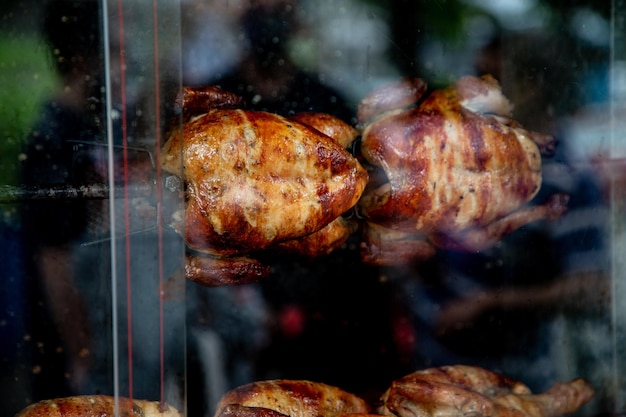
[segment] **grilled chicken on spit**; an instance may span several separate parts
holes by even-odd
[[[27,407],[18,413],[15,417],[113,417],[117,415],[115,412],[115,400],[113,396],[96,395],[91,396],[78,396],[61,398],[50,400],[46,400],[35,403]],[[118,404],[119,416],[128,417],[182,417],[182,413],[171,406],[156,401],[138,400],[131,400],[127,398],[118,398]]]
[[[555,194],[544,205],[531,207],[526,205],[538,192],[542,181],[541,154],[553,151],[555,145],[552,137],[527,130],[511,119],[512,106],[502,93],[498,82],[490,76],[480,78],[468,76],[458,80],[454,86],[432,92],[418,106],[408,107],[418,102],[426,90],[426,84],[420,79],[406,79],[376,90],[362,100],[359,109],[359,121],[363,127],[361,147],[362,156],[376,168],[370,175],[371,180],[358,205],[359,212],[367,219],[362,247],[363,261],[373,264],[387,265],[433,256],[435,247],[464,250],[480,250],[488,247],[505,235],[527,223],[544,218],[556,219],[566,210],[567,196]]]
[[[242,110],[237,96],[213,87],[195,89],[187,88],[181,98],[185,123],[171,133],[162,151],[163,169],[184,179],[186,196],[186,212],[175,213],[173,225],[185,238],[187,246],[197,253],[190,257],[186,270],[187,278],[208,286],[255,282],[269,273],[269,267],[259,260],[258,255],[268,251],[283,251],[315,256],[328,253],[341,245],[357,227],[341,216],[356,204],[368,180],[367,172],[345,148],[356,136],[356,130],[341,120],[326,114],[308,114],[287,118],[271,113]]]
[[[365,414],[369,412],[369,408],[365,401],[359,397],[335,387],[320,383],[302,380],[271,380],[255,382],[238,387],[224,394],[217,405],[215,417],[316,417],[320,416],[329,417],[337,417],[348,414]]]
[[[574,412],[580,408],[592,398],[594,392],[590,385],[580,378],[567,383],[558,383],[544,393],[534,395],[527,386],[501,375],[476,367],[457,365],[428,369],[412,373],[394,382],[381,398],[381,404],[378,409],[379,414],[396,417],[555,417]]]

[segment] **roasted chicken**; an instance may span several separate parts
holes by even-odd
[[[393,382],[392,386],[382,395],[378,413],[395,417],[555,417],[574,412],[579,409],[593,397],[595,391],[588,383],[580,378],[567,383],[558,383],[543,394],[533,394],[527,386],[502,375],[477,367],[456,365],[417,371]]]
[[[405,80],[382,87],[364,98],[360,104],[359,117],[362,128],[361,154],[371,166],[370,182],[358,205],[358,211],[366,220],[362,251],[362,259],[370,264],[388,265],[431,257],[434,253],[434,247],[474,251],[487,248],[509,233],[527,223],[544,218],[557,219],[567,208],[567,195],[555,195],[543,205],[530,207],[526,204],[539,192],[542,181],[541,153],[550,153],[555,147],[553,137],[526,130],[511,118],[513,105],[504,97],[497,81],[489,75],[481,78],[469,76],[460,79],[451,87],[434,91],[414,107],[426,92],[426,84],[421,80]]]
[[[323,255],[339,247],[356,228],[356,224],[340,217],[356,204],[368,181],[367,172],[345,148],[356,136],[356,129],[331,115],[319,114],[300,115],[290,119],[271,113],[243,110],[237,97],[216,88],[199,89],[186,89],[181,100],[185,121],[181,127],[173,130],[162,150],[163,169],[184,179],[186,198],[186,211],[174,214],[173,227],[183,235],[189,248],[193,251],[186,269],[187,277],[204,285],[211,286],[255,282],[269,273],[269,267],[258,258],[262,252],[294,252],[310,256]]]
[[[364,414],[370,411],[369,407],[363,399],[339,388],[321,383],[302,380],[284,380],[259,381],[244,385],[227,392],[220,400],[216,409],[215,417],[316,417],[320,416],[329,417],[338,417],[343,415],[357,413]]]
[[[101,395],[93,395],[89,396],[77,396],[45,400],[35,403],[27,407],[18,413],[15,417],[114,417],[118,415],[126,417],[182,417],[183,414],[170,405],[156,401],[138,400],[132,400],[122,397],[118,399],[117,404],[119,414],[116,414],[116,402],[114,397]]]

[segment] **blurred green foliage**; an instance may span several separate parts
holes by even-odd
[[[0,32],[0,185],[15,185],[19,183],[18,163],[22,145],[38,116],[38,110],[47,97],[58,88],[58,79],[48,60],[48,47],[38,36],[17,35]]]

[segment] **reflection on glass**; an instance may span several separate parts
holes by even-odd
[[[621,412],[619,379],[612,366],[620,363],[624,312],[612,291],[622,289],[621,238],[623,171],[623,46],[615,36],[624,13],[621,2],[540,0],[518,1],[452,0],[448,1],[292,0],[155,2],[156,6],[137,3],[57,0],[45,4],[32,1],[0,6],[0,193],[0,233],[5,256],[0,312],[1,358],[0,389],[11,394],[5,408],[15,412],[28,403],[57,396],[103,393],[172,401],[198,415],[210,415],[224,391],[250,381],[271,378],[303,378],[332,384],[373,398],[394,379],[418,369],[452,363],[474,364],[503,372],[539,391],[581,375],[593,383],[597,394],[581,415]],[[405,76],[422,77],[430,91],[450,85],[461,76],[488,74],[496,78],[514,107],[513,118],[529,129],[556,137],[556,154],[542,159],[542,188],[531,204],[540,203],[555,192],[569,194],[568,212],[557,221],[539,221],[522,227],[486,250],[468,252],[438,249],[432,258],[395,267],[363,265],[359,256],[359,234],[334,254],[314,260],[276,259],[269,279],[250,286],[207,288],[182,283],[183,243],[171,227],[171,213],[182,204],[182,194],[159,188],[167,175],[160,171],[158,152],[172,124],[180,122],[173,100],[181,86],[218,85],[245,98],[249,108],[289,115],[303,111],[328,112],[359,128],[356,109],[361,99],[376,87]],[[81,186],[110,190],[117,198],[12,199],[10,192],[19,187],[71,191]],[[361,158],[358,141],[350,150]]]

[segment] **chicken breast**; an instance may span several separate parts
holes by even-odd
[[[217,406],[215,417],[223,417],[234,414],[238,417],[276,417],[276,413],[292,417],[338,417],[345,414],[360,413],[369,413],[369,408],[364,400],[357,396],[332,386],[321,383],[301,380],[271,380],[254,382],[237,388],[226,393],[220,400]],[[252,412],[252,416],[248,415]]]
[[[163,169],[185,177],[187,205],[184,225],[179,224],[177,229],[184,230],[188,246],[195,250],[218,256],[224,256],[261,250],[281,242],[308,235],[321,229],[356,204],[367,182],[367,173],[353,156],[334,140],[310,126],[270,113],[220,108],[193,118],[171,134],[163,150]]]

